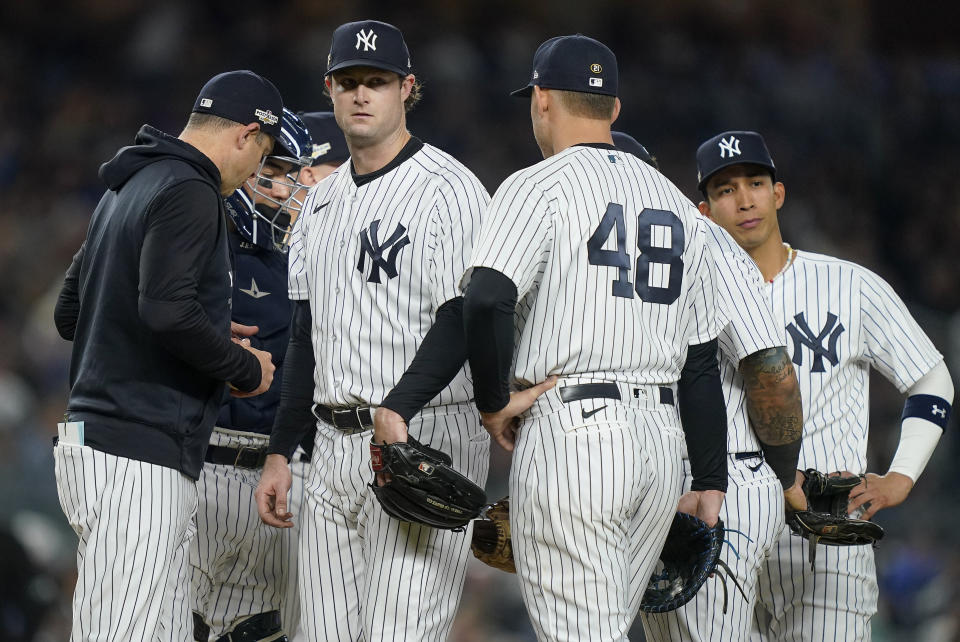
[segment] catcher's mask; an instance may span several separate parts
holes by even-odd
[[[248,242],[263,248],[284,252],[288,249],[292,226],[300,212],[307,189],[299,180],[300,169],[311,164],[312,141],[302,119],[285,107],[281,122],[281,136],[277,139],[272,153],[264,158],[255,175],[246,181],[243,186],[226,199],[227,211],[241,236]]]

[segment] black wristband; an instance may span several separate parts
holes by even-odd
[[[796,482],[796,473],[802,440],[799,439],[790,443],[776,446],[761,443],[761,447],[765,460],[780,481],[785,490],[793,486]]]

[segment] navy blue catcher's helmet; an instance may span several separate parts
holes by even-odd
[[[285,107],[281,121],[281,135],[277,140],[271,154],[264,159],[255,177],[248,180],[226,200],[227,211],[241,236],[248,242],[263,248],[285,252],[289,242],[289,235],[294,221],[299,214],[307,189],[299,180],[300,168],[311,165],[312,141],[309,133],[301,118]]]

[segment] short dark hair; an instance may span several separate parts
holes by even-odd
[[[187,123],[187,128],[204,129],[211,132],[219,132],[242,124],[210,113],[192,112]],[[266,133],[262,129],[257,131],[255,139],[255,144],[261,144]]]
[[[601,120],[608,120],[612,118],[616,102],[616,96],[563,90],[551,90],[559,96],[562,105],[572,116]]]

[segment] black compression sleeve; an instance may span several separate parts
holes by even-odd
[[[517,288],[511,279],[498,271],[488,268],[478,267],[473,270],[465,295],[463,315],[468,356],[474,383],[475,406],[482,412],[495,412],[504,408],[509,401],[510,371],[513,362],[514,342],[514,317],[517,300]]]
[[[63,286],[60,292],[55,306],[54,315],[55,324],[60,335],[65,340],[72,341],[74,337],[80,308],[79,297],[79,275],[85,250],[85,240],[81,247],[73,258],[72,262],[66,274]]]
[[[444,303],[437,311],[436,320],[426,334],[411,363],[396,385],[383,400],[380,405],[396,412],[408,423],[422,408],[450,383],[463,366],[466,359],[466,344],[464,336],[463,307],[463,297],[457,297]]]
[[[678,385],[678,396],[679,410],[684,431],[693,479],[691,490],[727,490],[727,431],[726,410],[722,391],[717,357],[718,343],[715,339],[706,343],[690,346]]]
[[[316,423],[311,410],[313,402],[315,359],[311,338],[312,318],[309,301],[297,301],[294,308],[289,342],[285,357],[281,387],[281,396],[270,438],[268,454],[281,454],[290,459],[298,444]]]
[[[226,233],[220,212],[219,195],[208,185],[199,181],[189,181],[167,189],[150,210],[140,258],[138,311],[143,322],[163,339],[164,346],[176,356],[212,378],[230,382],[239,390],[248,392],[257,388],[261,380],[261,370],[257,357],[231,341],[227,328],[214,328],[197,298],[198,284],[204,264],[215,254],[219,235]]]

